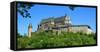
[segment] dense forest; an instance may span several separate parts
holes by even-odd
[[[50,31],[46,32],[32,32],[32,36],[30,39],[27,35],[23,36],[21,36],[18,32],[17,37],[17,48],[40,48],[55,47],[60,47],[67,46],[65,47],[69,46],[73,46],[88,45],[92,45],[96,44],[96,39],[95,34],[87,34],[79,32],[78,33],[66,32],[61,32],[58,36],[57,32],[53,32]]]

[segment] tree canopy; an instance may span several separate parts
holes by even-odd
[[[36,32],[32,33],[32,37],[31,38],[27,37],[23,37],[17,38],[17,47],[20,48],[42,48],[55,47],[62,47],[67,46],[65,47],[70,46],[74,46],[87,45],[95,45],[96,43],[96,39],[93,37],[96,37],[92,34],[77,33],[67,32],[63,32],[60,34],[58,36],[56,32],[49,31],[47,32],[42,31],[44,32]]]
[[[33,5],[34,4],[29,4],[19,3],[17,6],[17,10],[20,14],[21,16],[27,18],[27,17],[31,18],[31,16],[29,12],[29,11]]]

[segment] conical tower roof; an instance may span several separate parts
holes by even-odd
[[[32,28],[32,24],[30,23],[28,27],[28,28]]]

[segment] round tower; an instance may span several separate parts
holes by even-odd
[[[32,31],[32,24],[29,24],[28,29],[28,37],[31,37],[32,33],[31,35]]]

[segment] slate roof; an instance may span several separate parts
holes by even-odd
[[[67,16],[60,16],[62,17],[53,18],[55,17],[50,17],[46,19],[44,19],[39,23],[42,24],[48,22],[55,21],[53,22],[60,21],[64,21],[66,17]]]

